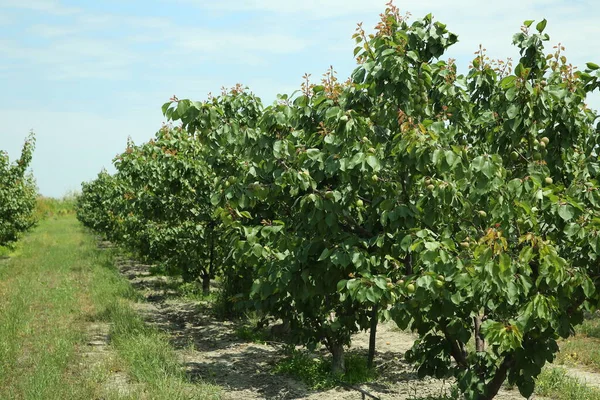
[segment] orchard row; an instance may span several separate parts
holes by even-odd
[[[164,126],[151,141],[140,145],[129,142],[125,151],[114,160],[116,174],[101,173],[96,180],[83,185],[78,217],[90,227],[147,258],[162,263],[188,280],[200,279],[208,292],[211,277],[219,276],[232,309],[258,311],[289,324],[294,341],[313,347],[322,343],[332,353],[334,373],[344,371],[344,349],[355,332],[370,329],[374,335],[378,321],[391,320],[419,335],[406,358],[417,366],[419,376],[454,377],[467,399],[492,399],[506,380],[517,386],[525,398],[532,393],[536,376],[558,351],[557,338],[570,336],[586,310],[598,306],[600,208],[597,115],[585,106],[586,95],[599,87],[600,69],[591,62],[582,73],[568,63],[560,46],[544,51],[546,21],[527,21],[513,39],[521,55],[513,70],[510,63],[490,61],[481,48],[466,75],[459,74],[453,61],[440,58],[458,38],[430,16],[410,23],[390,4],[373,34],[366,34],[360,26],[355,34],[357,66],[348,82],[340,83],[331,69],[316,86],[307,77],[298,93],[266,107],[253,94],[239,86],[202,102],[174,99],[162,107],[165,117],[181,126]]]

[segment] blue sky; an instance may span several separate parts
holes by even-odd
[[[138,142],[148,141],[164,120],[159,107],[174,94],[181,98],[205,99],[209,92],[218,93],[221,87],[242,83],[268,103],[272,102],[278,93],[290,93],[298,88],[305,71],[317,79],[332,64],[343,81],[354,68],[352,35],[358,21],[371,30],[385,6],[385,0],[165,0],[127,1],[0,0],[0,149],[7,150],[12,158],[16,157],[26,135],[32,129],[36,132],[37,144],[33,168],[41,194],[60,197],[68,191],[78,189],[81,182],[93,179],[103,166],[111,170],[112,158],[125,147],[128,135]],[[567,47],[566,55],[573,64],[583,67],[586,61],[600,62],[600,4],[595,0],[507,0],[488,3],[480,0],[424,1],[395,3],[416,18],[430,12],[460,37],[447,56],[456,59],[463,73],[481,42],[492,58],[518,57],[510,42],[523,20],[547,18],[551,44],[562,43]],[[589,102],[593,108],[600,109],[600,97],[596,94]]]

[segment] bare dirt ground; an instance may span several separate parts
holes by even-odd
[[[272,367],[285,355],[279,346],[253,343],[242,340],[236,334],[236,322],[216,319],[207,307],[206,303],[182,300],[169,290],[164,277],[152,276],[148,266],[123,258],[117,262],[120,271],[142,294],[147,301],[134,305],[147,322],[168,333],[177,352],[191,379],[214,382],[223,388],[223,398],[244,400],[257,399],[308,399],[355,400],[363,398],[363,394],[354,388],[342,387],[326,391],[312,391],[303,383],[291,377],[271,373]],[[412,345],[415,336],[399,331],[393,324],[380,324],[378,329],[376,363],[379,374],[377,381],[361,385],[360,388],[379,399],[399,400],[403,399],[425,399],[429,396],[438,396],[449,392],[452,383],[434,379],[419,380],[413,369],[404,359],[404,354]],[[354,336],[350,351],[366,354],[368,347],[368,333],[362,333]],[[497,398],[501,400],[523,399],[516,390],[503,389]]]
[[[118,364],[113,350],[110,346],[110,324],[103,322],[90,322],[86,328],[86,334],[87,342],[79,350],[80,365],[91,374],[96,369],[99,371],[105,371],[108,365],[110,372],[98,377],[101,384],[99,391],[100,398],[112,396],[125,397],[131,394],[135,389],[138,384],[131,382],[126,373],[119,370]]]
[[[577,379],[582,383],[595,388],[600,389],[600,374],[589,370],[582,367],[574,366],[565,367],[568,375]]]

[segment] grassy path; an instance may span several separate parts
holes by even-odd
[[[0,399],[7,399],[184,399],[218,398],[218,388],[206,385],[189,383],[179,365],[166,337],[155,330],[146,326],[131,308],[129,299],[136,296],[129,283],[114,269],[111,252],[98,250],[91,236],[84,232],[73,216],[44,221],[22,241],[19,253],[12,258],[0,261]],[[100,323],[110,327],[110,345],[102,358],[96,358],[92,362],[84,357],[89,351],[89,327]],[[116,369],[126,377],[118,384],[112,383],[111,377]]]

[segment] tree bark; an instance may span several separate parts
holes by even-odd
[[[369,347],[367,363],[367,367],[370,369],[373,367],[373,363],[375,355],[376,347],[376,336],[378,321],[378,306],[374,305],[372,308],[370,323],[370,330]]]
[[[345,364],[344,349],[342,344],[334,343],[332,342],[329,347],[332,354],[332,368],[331,370],[334,375],[345,374]]]
[[[482,400],[492,400],[497,394],[500,388],[506,379],[508,370],[512,364],[512,359],[510,355],[506,356],[496,372],[493,379],[487,384],[485,393],[479,398]]]
[[[208,296],[210,293],[210,280],[214,275],[214,247],[215,249],[214,238],[215,235],[214,230],[214,222],[211,221],[209,224],[210,234],[209,262],[208,271],[202,275],[202,283],[203,295]]]
[[[202,277],[202,287],[203,295],[207,296],[208,295],[210,294],[210,282],[211,278],[210,275],[206,274],[203,274]]]
[[[443,325],[442,330],[448,343],[450,344],[451,350],[451,355],[454,359],[456,361],[457,365],[464,369],[469,367],[468,363],[466,359],[466,354],[464,349],[458,341],[451,337],[451,336],[447,331],[445,326]]]
[[[283,319],[282,323],[280,324],[273,325],[270,330],[272,336],[274,337],[283,338],[290,335],[291,331],[291,325],[289,320],[287,319]]]
[[[485,350],[485,342],[481,335],[480,329],[481,329],[482,318],[480,315],[473,317],[474,323],[474,334],[475,338],[476,350],[478,352],[484,352]]]
[[[411,275],[413,273],[412,260],[411,254],[409,252],[404,259],[405,274],[407,275]]]

